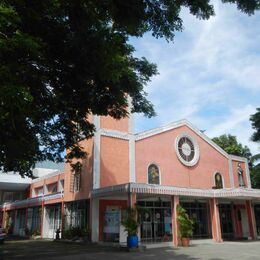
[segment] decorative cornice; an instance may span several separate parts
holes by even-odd
[[[180,121],[173,122],[168,124],[167,125],[155,128],[145,131],[141,132],[136,134],[136,141],[141,140],[152,136],[155,135],[172,130],[173,129],[180,127],[186,123],[188,121],[184,120],[180,120]]]
[[[101,134],[99,135],[101,135],[114,138],[122,139],[126,140],[130,140],[131,135],[128,133],[115,130],[113,130],[101,128],[98,132]]]
[[[233,160],[241,162],[245,162],[246,164],[247,160],[245,157],[235,156],[237,155],[231,155],[230,153],[229,157]]]
[[[217,190],[211,189],[198,189],[182,187],[167,186],[157,185],[141,184],[133,183],[129,183],[125,184],[117,185],[98,189],[92,191],[92,197],[96,197],[107,196],[114,194],[131,192],[135,193],[144,194],[172,195],[195,197],[214,198],[235,198],[239,199],[244,198],[249,198],[260,199],[260,189],[238,188],[216,189]]]

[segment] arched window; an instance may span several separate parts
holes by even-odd
[[[222,189],[223,187],[223,182],[222,177],[220,173],[216,173],[215,176],[215,188],[218,189]]]
[[[148,171],[148,184],[155,184],[159,185],[160,183],[160,178],[159,169],[157,165],[153,164],[151,164],[150,166],[149,164]]]

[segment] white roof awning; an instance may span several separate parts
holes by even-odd
[[[186,196],[190,197],[211,198],[223,198],[246,199],[260,199],[260,189],[238,188],[216,189],[198,189],[182,187],[171,186],[167,186],[144,184],[132,183],[123,184],[96,189],[92,190],[92,197],[96,197],[109,196],[114,194],[123,193],[128,193],[147,194],[170,195]]]

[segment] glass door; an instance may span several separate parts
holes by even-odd
[[[48,227],[48,238],[55,238],[57,229],[61,229],[61,211],[60,206],[49,206],[45,209],[47,209],[47,213]]]
[[[151,208],[144,210],[146,211],[141,212],[141,239],[149,242],[150,240],[150,243],[153,239],[154,234],[153,233],[153,212]]]
[[[148,202],[142,201],[137,204],[143,208],[141,212],[141,240],[144,242],[164,242],[172,240],[172,230],[171,215],[171,211],[170,202],[154,201],[156,202],[146,201]]]
[[[193,238],[210,238],[209,225],[208,210],[208,206],[206,202],[201,202],[195,201],[193,202],[182,202],[181,205],[187,212],[187,213],[192,220],[193,218],[194,223],[193,230]]]
[[[260,204],[258,204],[254,206],[255,214],[256,226],[257,232],[257,236],[260,236]]]
[[[220,204],[219,207],[219,211],[221,227],[222,237],[224,239],[232,239],[234,238],[233,227],[232,216],[231,209],[231,205],[227,204]]]

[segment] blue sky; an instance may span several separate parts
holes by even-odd
[[[181,12],[184,24],[184,31],[176,34],[174,43],[168,43],[163,39],[156,39],[147,34],[144,38],[130,39],[136,50],[136,57],[144,56],[151,62],[156,63],[160,74],[154,77],[145,89],[148,94],[148,99],[154,104],[157,116],[151,119],[146,118],[141,115],[135,115],[135,130],[138,132],[185,118],[207,134],[211,138],[225,133],[236,135],[241,143],[249,146],[253,154],[260,151],[260,145],[249,140],[253,131],[249,119],[250,115],[256,112],[256,107],[260,107],[260,11],[253,16],[248,16],[238,11],[234,5],[222,4],[218,1],[214,1],[216,16],[206,21],[196,19],[185,9]]]

